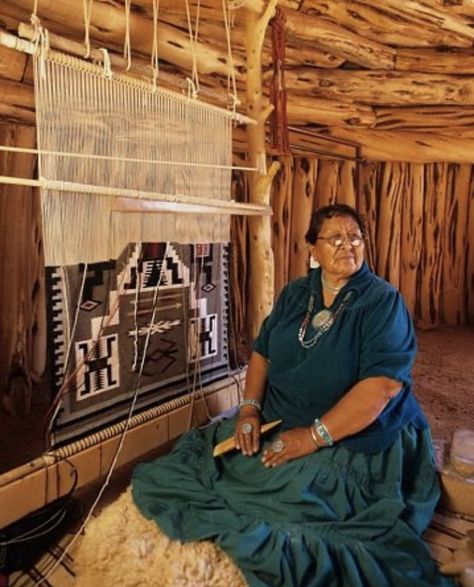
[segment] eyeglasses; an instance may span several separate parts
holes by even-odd
[[[363,235],[357,234],[353,234],[345,235],[337,234],[329,237],[317,237],[316,241],[317,240],[326,240],[331,246],[335,248],[339,248],[347,239],[352,247],[360,247],[363,243]]]

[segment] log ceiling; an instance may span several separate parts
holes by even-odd
[[[285,77],[288,96],[288,113],[290,124],[314,129],[332,136],[352,140],[361,144],[363,157],[380,160],[407,160],[420,163],[436,161],[474,163],[474,2],[470,0],[383,0],[342,1],[338,0],[278,0],[287,17]],[[197,37],[195,49],[202,99],[228,104],[228,62],[226,33],[221,0],[189,0],[191,22]],[[158,50],[161,67],[160,82],[164,87],[183,88],[192,68],[192,54],[185,0],[160,0],[158,4]],[[30,125],[35,121],[30,58],[0,46],[0,118]],[[93,48],[108,47],[117,65],[121,66],[126,26],[124,2],[117,0],[92,0],[90,35]],[[84,3],[77,0],[38,0],[38,16],[50,32],[58,36],[63,48],[73,41],[80,52],[84,36]],[[245,25],[252,12],[262,12],[268,0],[228,0],[231,7],[231,35],[234,69],[242,110],[245,110],[246,58]],[[130,28],[134,75],[147,75],[153,38],[153,0],[132,0]],[[2,0],[0,7],[0,28],[16,34],[20,23],[29,23],[34,0]],[[265,89],[268,95],[272,65],[270,35],[267,31],[263,59]],[[236,150],[246,150],[245,141],[236,140]]]

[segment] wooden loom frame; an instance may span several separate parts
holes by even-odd
[[[83,439],[46,453],[26,464],[0,475],[0,527],[6,526],[69,492],[72,484],[72,470],[77,472],[77,489],[105,477],[112,466],[118,467],[131,462],[150,451],[177,439],[186,429],[192,415],[199,425],[205,423],[207,414],[207,402],[212,417],[239,403],[239,387],[234,376],[208,385],[205,389],[186,394],[130,418],[130,423],[124,421]],[[216,200],[180,195],[156,194],[142,191],[87,185],[70,182],[56,182],[42,178],[34,179],[0,176],[0,183],[11,185],[20,185],[60,191],[77,191],[118,197],[113,212],[173,212],[239,215],[271,215],[271,206],[256,205],[226,200]],[[34,44],[4,32],[0,30],[0,44],[31,55],[37,50]],[[255,124],[251,118],[208,104],[205,105],[235,119],[240,123]],[[32,152],[41,155],[41,151],[29,149],[12,149],[2,146],[1,151]],[[114,459],[123,439],[123,446],[114,466]],[[131,83],[145,84],[130,78]],[[244,168],[248,171],[257,171],[257,168]],[[88,63],[88,67],[98,67]]]
[[[30,179],[5,176],[0,176],[0,183],[11,185],[20,185],[60,191],[71,191],[113,196],[117,196],[117,202],[113,212],[169,212],[220,214],[258,216],[267,216],[272,214],[270,206],[236,202],[232,200],[214,200],[189,196],[183,194],[175,195],[153,193],[144,191],[89,185],[70,182],[51,181],[46,178]],[[37,50],[35,44],[0,30],[0,44],[18,51],[33,55]],[[256,120],[238,113],[234,113],[214,105],[206,104],[207,108],[218,111],[233,118],[241,124],[257,124]],[[142,87],[153,88],[152,83],[138,80],[132,77],[121,74],[114,76],[118,79],[126,79],[127,83],[136,84]],[[0,150],[14,150],[18,152],[34,152],[39,155],[44,151],[28,149],[13,149],[2,146]],[[88,69],[100,71],[100,67],[83,60]],[[256,167],[239,167],[247,171],[257,171]],[[182,99],[182,95],[165,90]],[[52,55],[61,56],[58,52],[50,51]],[[80,156],[77,154],[64,154],[64,156]],[[28,27],[23,27],[28,33],[32,34]]]

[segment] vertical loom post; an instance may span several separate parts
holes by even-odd
[[[265,137],[265,122],[274,107],[262,109],[262,65],[261,61],[264,36],[270,19],[274,14],[277,0],[271,0],[261,16],[247,9],[245,14],[247,55],[247,106],[249,116],[257,119],[257,124],[247,128],[251,166],[260,168],[258,172],[251,172],[249,179],[249,202],[269,205],[271,183],[280,165],[275,160],[267,173],[266,166]],[[274,277],[273,254],[271,246],[271,227],[269,218],[260,217],[249,219],[250,250],[249,248],[250,275],[254,277],[249,280],[249,310],[248,325],[250,338],[255,338],[262,321],[272,308],[274,293]]]

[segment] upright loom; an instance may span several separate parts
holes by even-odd
[[[159,87],[154,83],[112,73],[105,53],[104,67],[48,49],[43,43],[32,44],[0,32],[0,42],[34,55],[38,145],[38,179],[0,177],[0,182],[39,186],[41,194],[49,322],[49,347],[55,397],[48,416],[48,453],[1,480],[0,490],[7,485],[19,495],[26,492],[22,476],[25,472],[46,481],[46,493],[29,500],[29,511],[67,491],[71,464],[79,469],[79,485],[110,472],[121,459],[119,453],[127,437],[141,438],[140,446],[129,449],[125,462],[160,442],[156,437],[143,437],[144,430],[160,431],[161,442],[175,437],[190,425],[192,413],[188,409],[184,424],[179,410],[194,403],[207,412],[206,395],[218,393],[232,380],[228,360],[228,245],[231,214],[270,214],[268,207],[234,202],[230,197],[232,165],[232,123],[253,122],[238,114]],[[12,507],[8,519],[13,519],[16,500],[10,501],[14,491],[3,494]],[[98,466],[93,478],[81,472],[81,463],[88,469]],[[227,377],[223,384],[211,383]],[[171,414],[178,414],[173,424]]]

